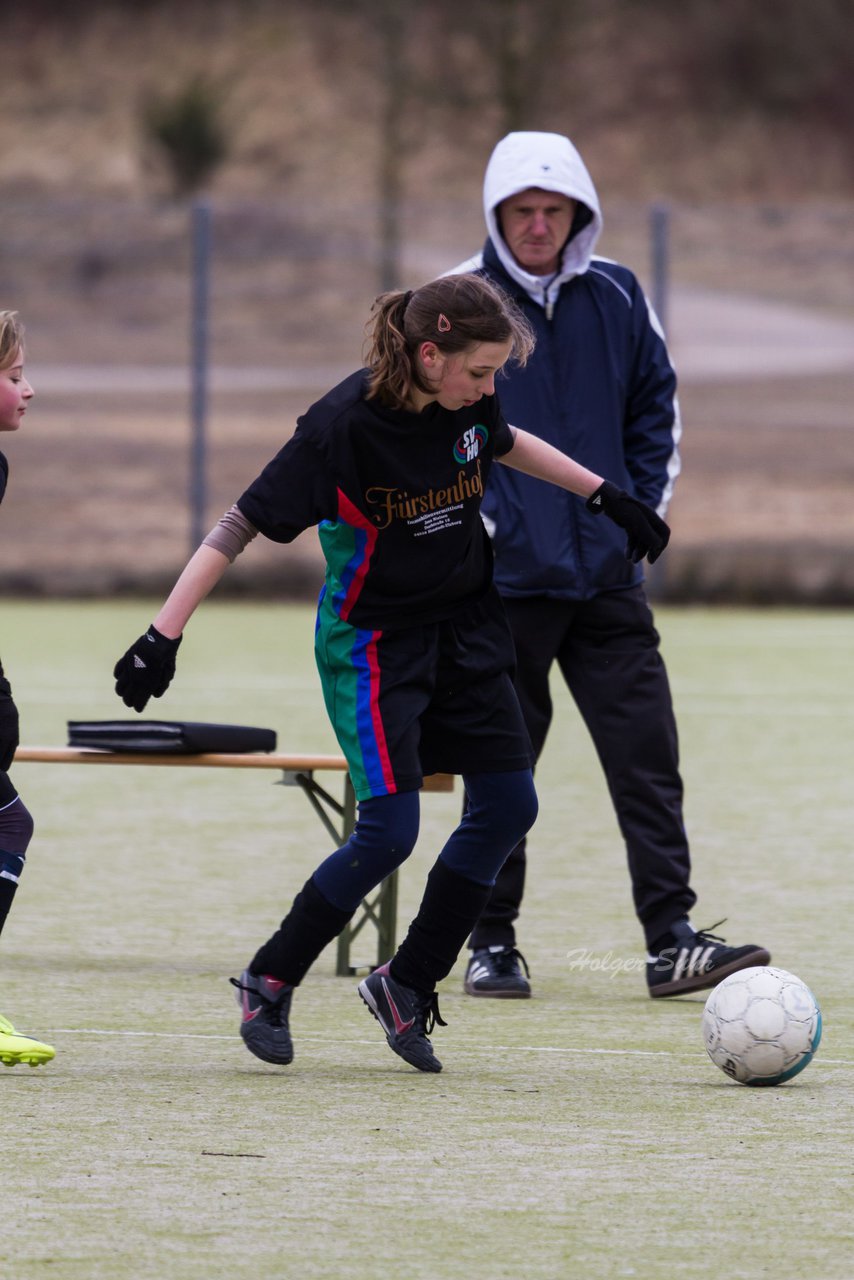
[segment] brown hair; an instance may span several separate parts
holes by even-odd
[[[18,353],[23,347],[24,328],[18,317],[18,313],[13,311],[0,311],[0,371],[4,371],[11,367]]]
[[[483,276],[471,273],[441,277],[413,291],[386,292],[375,299],[369,322],[366,364],[370,372],[367,395],[395,408],[406,406],[414,387],[428,394],[432,389],[420,375],[413,355],[424,341],[432,342],[442,354],[459,354],[480,343],[512,341],[511,358],[519,365],[525,364],[534,347],[534,333],[526,318],[511,299]]]

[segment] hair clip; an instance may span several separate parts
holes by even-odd
[[[404,294],[403,299],[403,310],[406,310],[413,296],[413,291],[409,290]]]
[[[450,322],[446,316],[443,313],[439,313],[437,325],[438,332],[445,333],[450,332],[452,327]]]

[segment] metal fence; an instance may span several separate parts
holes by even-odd
[[[0,592],[161,590],[198,537],[289,435],[299,410],[360,361],[368,307],[380,284],[379,210],[355,191],[347,200],[329,204],[216,200],[209,207],[112,201],[0,202],[0,305],[20,310],[28,328],[28,371],[38,394],[20,437],[2,442],[13,469],[3,516]],[[673,508],[674,540],[661,590],[687,599],[741,595],[848,599],[854,520],[841,499],[854,478],[851,425],[854,400],[854,205],[608,205],[600,251],[635,268],[665,322],[680,381],[685,425],[684,472]],[[449,268],[481,247],[484,225],[479,207],[421,202],[403,207],[401,285],[412,286]],[[298,590],[316,579],[316,551],[308,536],[285,563],[281,549],[262,548],[236,570],[235,583],[245,589]]]

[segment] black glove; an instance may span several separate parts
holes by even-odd
[[[594,514],[604,514],[627,532],[626,558],[635,564],[646,556],[650,564],[654,563],[666,547],[670,536],[670,528],[651,507],[620,489],[614,484],[605,480],[586,502],[587,509]]]
[[[7,772],[11,766],[19,741],[19,720],[17,708],[12,696],[11,688],[7,679],[0,674],[0,771]]]
[[[172,640],[163,635],[152,625],[128,650],[116,664],[113,673],[116,679],[116,692],[126,705],[140,712],[144,709],[150,697],[160,697],[165,693],[175,673],[177,652],[182,636]]]

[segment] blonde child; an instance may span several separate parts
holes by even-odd
[[[8,775],[19,740],[17,709],[0,661],[0,933],[8,915],[24,867],[26,851],[33,833],[33,820]],[[14,311],[0,311],[0,431],[13,432],[19,429],[34,391],[24,375],[23,327]],[[40,1065],[52,1059],[55,1053],[53,1047],[17,1033],[9,1021],[0,1015],[0,1063],[9,1066],[19,1064]],[[5,456],[0,451],[0,502],[5,492],[9,468]]]

